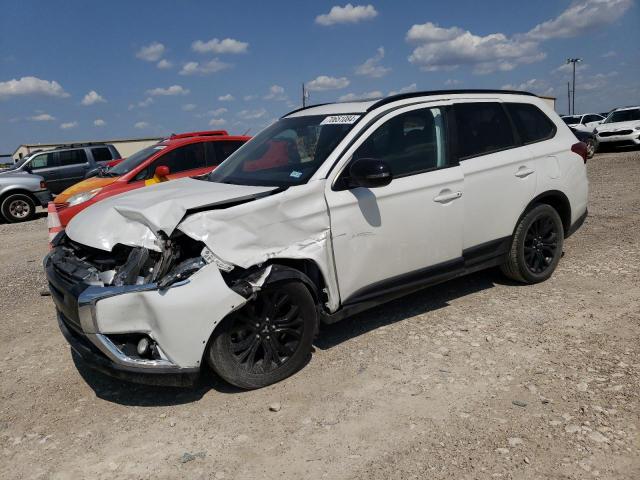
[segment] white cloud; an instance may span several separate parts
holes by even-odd
[[[97,127],[101,127],[106,125],[106,122],[102,119],[97,119],[92,123]]]
[[[194,104],[189,103],[182,106],[182,110],[187,112],[195,110],[197,106]]]
[[[134,128],[139,129],[144,129],[148,127],[149,126],[148,122],[142,121],[140,121],[134,124]]]
[[[229,68],[233,65],[223,62],[216,58],[204,63],[201,63],[193,61],[185,63],[179,73],[181,75],[204,75],[221,71]]]
[[[212,118],[208,123],[209,126],[216,127],[225,125],[227,123],[225,119],[219,118]]]
[[[84,106],[89,106],[98,103],[106,103],[106,100],[99,94],[96,91],[92,90],[86,94],[80,103]]]
[[[162,69],[169,69],[173,67],[173,64],[169,61],[165,59],[161,59],[156,65],[157,68]]]
[[[366,20],[374,19],[378,14],[378,13],[373,5],[359,5],[353,6],[350,2],[343,7],[339,6],[332,7],[328,14],[322,14],[317,16],[315,20],[316,23],[323,26],[329,26],[344,23],[357,23]]]
[[[602,58],[609,58],[617,56],[617,52],[612,50],[601,55]]]
[[[244,102],[245,101],[249,101],[253,100],[257,98],[257,95],[247,95],[243,97]]]
[[[321,75],[306,84],[306,88],[310,91],[321,91],[339,89],[346,88],[351,82],[345,77],[334,77],[323,75]]]
[[[393,90],[388,93],[389,96],[400,94],[413,92],[417,90],[417,83],[413,83],[409,85],[401,88],[397,90]]]
[[[572,74],[573,69],[573,65],[570,63],[564,63],[558,67],[553,70],[552,73],[565,74],[565,75]],[[581,62],[576,64],[576,72],[581,72],[590,68],[590,65],[586,63]]]
[[[272,85],[269,90],[269,93],[263,97],[266,100],[270,100],[285,101],[288,99],[284,92],[284,88],[278,85]]]
[[[56,118],[51,115],[46,113],[43,113],[36,115],[29,118],[30,120],[35,121],[54,121],[55,119]]]
[[[456,86],[461,84],[462,83],[460,80],[454,79],[448,79],[443,83],[447,86]]]
[[[207,111],[207,115],[213,116],[214,117],[218,117],[228,112],[228,109],[223,107],[221,107],[219,108]]]
[[[247,53],[249,43],[240,41],[234,39],[228,38],[221,40],[215,38],[205,42],[198,40],[192,43],[192,50],[201,53],[228,54],[240,54]]]
[[[187,89],[186,89],[179,85],[173,85],[167,88],[156,88],[148,90],[146,93],[151,96],[167,96],[186,95],[191,92]]]
[[[380,98],[384,95],[381,91],[375,90],[377,91],[373,91],[360,94],[349,93],[339,97],[338,100],[343,102],[350,101],[368,100],[371,99]]]
[[[527,91],[542,95],[551,95],[554,91],[553,87],[550,86],[547,81],[539,79],[533,78],[519,84],[508,84],[502,85],[501,89],[512,90]]]
[[[64,98],[70,96],[62,87],[58,82],[45,80],[30,76],[19,78],[19,80],[14,79],[4,82],[0,82],[0,100],[6,98],[24,95],[41,95]]]
[[[391,69],[383,66],[380,64],[383,59],[385,55],[385,51],[383,47],[378,47],[376,55],[368,59],[362,64],[355,68],[355,73],[358,75],[366,76],[374,78],[379,78],[384,76],[391,71]]]
[[[142,60],[150,62],[155,62],[161,59],[165,51],[165,46],[161,43],[157,42],[153,42],[146,46],[141,47],[136,54],[136,57]]]
[[[230,94],[226,94],[226,95],[219,96],[218,99],[220,101],[229,102],[235,100],[235,98],[234,96]]]
[[[443,28],[430,22],[420,25],[413,25],[406,34],[407,41],[418,45],[409,57],[409,61],[426,71],[452,70],[462,65],[468,65],[473,66],[474,72],[479,74],[490,73],[497,70],[504,71],[512,70],[517,64],[530,63],[542,60],[546,55],[538,50],[538,43],[533,41],[515,39],[511,39],[501,33],[496,33],[483,36],[478,36],[457,27]]]
[[[242,119],[247,120],[253,120],[257,119],[262,118],[268,113],[265,109],[259,109],[257,110],[243,110],[239,112],[238,112],[237,116]]]
[[[565,38],[574,37],[597,29],[603,26],[611,24],[623,16],[633,5],[633,0],[580,0],[573,3],[557,17],[537,25],[524,35],[529,39],[541,41],[557,38]]]
[[[618,75],[618,72],[612,71],[605,74],[601,73],[596,74],[590,77],[580,78],[576,83],[576,92],[583,90],[587,91],[600,90],[605,87],[608,83],[610,79]]]
[[[67,122],[60,124],[60,128],[63,129],[69,129],[74,128],[78,126],[78,122],[77,121],[73,121],[71,122]]]

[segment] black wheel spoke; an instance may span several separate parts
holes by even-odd
[[[231,342],[231,352],[236,353],[242,352],[246,350],[251,346],[253,342],[257,342],[257,338],[253,335],[249,335],[244,339],[238,342]]]
[[[294,338],[295,339],[300,339],[301,337],[301,333],[299,330],[291,328],[276,328],[275,331],[278,334],[285,334]]]
[[[559,241],[558,240],[558,232],[555,220],[548,215],[544,214],[534,220],[530,225],[525,235],[523,249],[525,263],[528,269],[533,273],[539,274],[544,272],[553,262],[558,252]]]

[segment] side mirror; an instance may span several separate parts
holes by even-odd
[[[168,166],[159,166],[155,168],[154,176],[162,180],[165,180],[168,175],[170,174],[170,170]]]
[[[349,168],[349,187],[356,187],[373,188],[386,186],[391,182],[393,177],[390,167],[385,161],[371,158],[362,158],[354,161]]]

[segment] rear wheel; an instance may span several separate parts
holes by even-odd
[[[512,245],[505,262],[501,267],[504,274],[514,280],[529,284],[541,282],[549,278],[559,263],[562,253],[564,234],[563,224],[557,211],[549,205],[543,204],[536,206],[524,215],[517,227],[512,241]]]
[[[239,310],[226,317],[215,330],[207,352],[208,361],[213,370],[222,378],[235,386],[246,389],[256,389],[275,383],[291,375],[303,367],[309,358],[316,329],[317,317],[314,300],[307,288],[298,282],[290,281],[266,286],[258,293],[256,298]]]
[[[31,220],[35,215],[36,208],[35,203],[31,197],[22,193],[14,193],[16,194],[11,194],[4,198],[0,207],[3,216],[8,222],[13,223],[21,222]]]
[[[589,159],[593,157],[596,151],[595,139],[590,138],[585,142],[587,146],[587,158]]]

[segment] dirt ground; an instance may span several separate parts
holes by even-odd
[[[225,479],[512,479],[639,479],[640,471],[640,151],[597,155],[588,164],[591,185],[590,214],[584,227],[566,242],[564,258],[554,276],[542,285],[522,286],[509,283],[496,271],[483,272],[438,286],[322,329],[311,363],[295,376],[279,384],[255,392],[238,392],[208,375],[198,388],[183,390],[146,387],[119,382],[75,364],[55,322],[52,300],[38,293],[46,286],[40,262],[47,251],[45,216],[26,224],[0,226],[0,479],[154,478]]]

